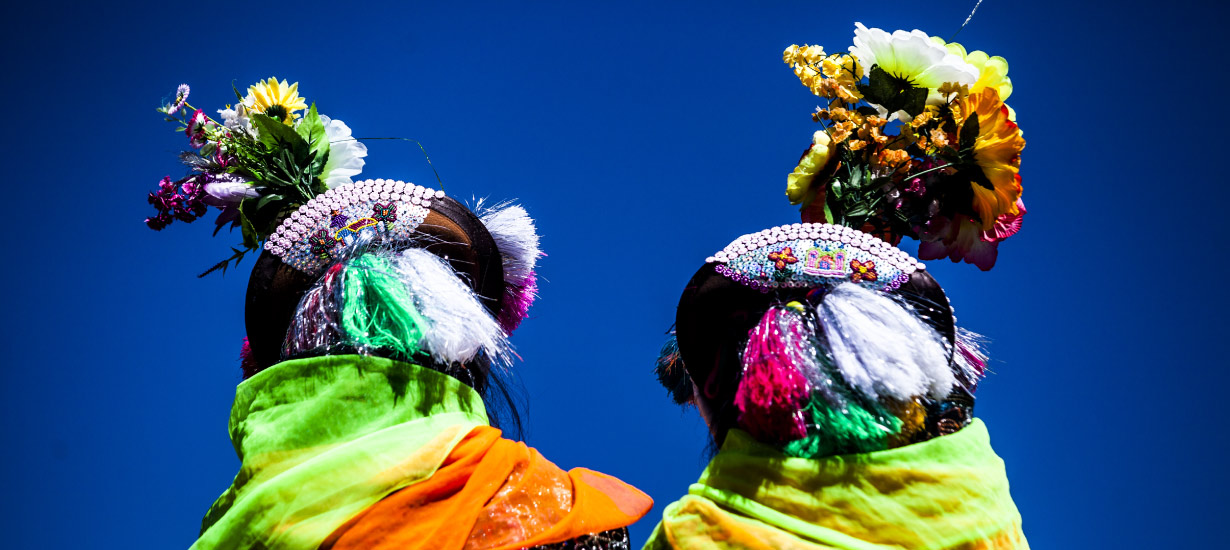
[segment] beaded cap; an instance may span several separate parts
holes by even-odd
[[[346,245],[363,235],[373,233],[384,241],[408,241],[428,214],[432,199],[444,198],[444,192],[397,180],[376,179],[359,181],[334,188],[317,196],[287,216],[265,243],[267,250],[295,269],[310,275],[319,275],[323,270]]]
[[[835,285],[844,282],[854,282],[875,290],[892,291],[907,281],[913,272],[924,270],[925,266],[907,253],[876,237],[855,229],[834,224],[797,223],[772,228],[740,237],[719,252],[706,259],[707,263],[718,263],[717,272],[737,282],[765,293],[774,288],[807,288]]]

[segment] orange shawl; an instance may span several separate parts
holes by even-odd
[[[643,517],[653,505],[649,496],[615,478],[583,468],[564,471],[524,444],[501,438],[499,429],[481,425],[468,433],[430,478],[399,490],[371,506],[338,528],[321,544],[321,550],[415,550],[422,549],[509,550],[564,541],[580,536],[625,527]]]

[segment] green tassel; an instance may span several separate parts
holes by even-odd
[[[887,449],[889,437],[901,431],[904,422],[879,402],[863,396],[848,386],[834,363],[825,351],[826,346],[815,338],[810,343],[815,352],[818,365],[834,382],[832,389],[845,404],[844,408],[835,408],[818,395],[814,394],[803,413],[812,415],[807,437],[788,443],[783,450],[787,455],[808,458],[817,458],[841,454],[870,452]]]
[[[386,259],[366,253],[351,262],[344,271],[343,300],[341,318],[343,327],[354,345],[395,351],[408,358],[419,352],[423,328],[428,325],[426,319],[414,308],[414,299],[404,283],[395,276],[393,268]]]
[[[871,452],[885,449],[888,437],[900,431],[903,422],[878,403],[872,403],[868,408],[850,401],[844,410],[834,409],[817,400],[813,400],[807,407],[816,430],[804,438],[790,442],[784,448],[785,454],[798,457],[815,458],[840,454]]]

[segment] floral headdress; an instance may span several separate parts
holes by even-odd
[[[921,262],[896,246],[905,235],[921,239],[920,259],[953,258],[991,269],[998,242],[1018,231],[1024,210],[1018,166],[1024,142],[1012,111],[1002,102],[1011,92],[1006,61],[913,31],[890,33],[856,24],[854,46],[846,53],[828,55],[818,46],[790,46],[783,57],[814,94],[827,100],[812,117],[823,126],[787,181],[790,202],[801,205],[802,221],[742,236],[711,256],[689,282],[679,302],[675,327],[659,357],[656,373],[678,403],[703,398],[719,428],[739,428],[795,457],[816,457],[889,448],[954,432],[972,420],[973,394],[987,366],[978,335],[958,327],[946,295]]]
[[[217,111],[221,122],[188,103],[189,85],[180,85],[172,102],[158,109],[188,137],[190,149],[180,154],[180,159],[191,171],[177,181],[165,176],[147,199],[159,212],[145,221],[150,228],[160,230],[177,220],[188,223],[206,215],[209,205],[220,209],[215,234],[225,226],[242,228],[243,249],[233,249],[234,255],[212,268],[224,271],[230,262],[238,263],[248,251],[256,250],[290,211],[326,191],[349,183],[363,168],[367,147],[351,137],[351,130],[344,122],[319,114],[314,103],[309,107],[298,91],[298,83],[290,84],[272,77],[249,87],[246,97],[235,90],[238,103]]]
[[[481,352],[494,361],[508,357],[502,339],[520,323],[536,296],[535,260],[541,255],[534,223],[522,207],[505,202],[475,214],[437,190],[397,180],[351,180],[362,171],[367,150],[343,122],[320,114],[299,95],[298,85],[272,78],[249,87],[246,96],[235,90],[238,103],[217,111],[220,121],[188,103],[189,87],[181,84],[172,100],[159,109],[188,139],[190,149],[179,154],[190,173],[176,181],[165,176],[147,200],[159,211],[144,222],[157,231],[178,220],[187,224],[205,216],[210,206],[220,209],[214,234],[225,227],[242,229],[243,242],[230,256],[201,275],[235,266],[247,253],[263,247],[270,262],[283,264],[316,280],[295,316],[284,346],[295,353],[326,345],[360,350],[394,347],[405,355],[428,353],[445,364],[467,363]],[[434,211],[450,220],[463,219],[462,231],[479,235],[495,248],[500,295],[482,296],[457,279],[447,261],[417,248],[429,240],[415,230]],[[363,294],[386,297],[377,319],[355,324],[365,306],[352,298]],[[371,337],[378,327],[386,338]],[[396,309],[405,315],[387,315]]]
[[[856,24],[854,43],[847,53],[826,54],[819,45],[789,46],[782,56],[805,86],[828,103],[818,107],[812,118],[823,126],[788,179],[786,193],[792,204],[800,204],[803,221],[835,223],[869,231],[895,243],[904,235],[920,239],[920,259],[952,258],[989,270],[996,261],[998,243],[1018,232],[1026,208],[1021,200],[1020,153],[1025,144],[1014,113],[1004,102],[1013,91],[1006,60],[916,31],[890,33]]]

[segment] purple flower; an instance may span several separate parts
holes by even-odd
[[[184,106],[189,95],[190,89],[187,84],[180,84],[177,89],[175,99],[171,104],[167,106],[166,111],[167,115],[172,115],[179,111]]]
[[[165,177],[159,182],[157,191],[149,193],[147,199],[148,203],[157,209],[157,215],[146,219],[145,223],[152,229],[161,230],[177,219],[188,224],[205,215],[208,209],[203,199],[204,195],[204,185],[197,179],[207,177],[202,174],[197,174],[178,181],[172,181],[169,177]]]

